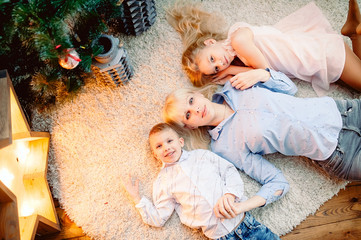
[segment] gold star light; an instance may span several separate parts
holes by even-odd
[[[27,240],[34,239],[36,235],[44,235],[60,231],[60,226],[47,180],[47,163],[49,147],[49,133],[43,132],[32,132],[21,108],[12,84],[6,70],[1,70],[0,73],[0,239],[16,239]]]

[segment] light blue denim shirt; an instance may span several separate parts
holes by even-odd
[[[227,159],[240,169],[263,185],[257,194],[266,199],[266,204],[273,202],[283,196],[289,189],[288,183],[280,170],[261,156],[261,155],[278,152],[290,156],[301,155],[316,160],[326,160],[336,148],[338,136],[342,126],[341,116],[333,99],[329,97],[315,98],[297,98],[292,96],[297,92],[297,88],[289,78],[282,73],[267,69],[272,75],[266,83],[258,83],[249,89],[241,91],[233,88],[228,81],[220,92],[213,95],[213,102],[221,103],[225,100],[234,111],[234,113],[209,132],[212,138],[211,147],[214,152]],[[277,190],[283,190],[283,194],[279,196],[273,196]]]

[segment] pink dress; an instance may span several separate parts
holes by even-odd
[[[343,70],[345,62],[345,48],[342,36],[333,31],[330,24],[321,11],[313,2],[312,2],[284,18],[279,22],[273,26],[252,26],[246,23],[240,22],[235,23],[230,29],[225,44],[230,46],[230,37],[234,31],[242,27],[247,27],[253,32],[255,44],[263,54],[273,69],[284,73],[291,78],[297,78],[311,83],[313,88],[319,96],[325,95],[330,89],[330,84],[338,80]]]

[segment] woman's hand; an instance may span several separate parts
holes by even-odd
[[[239,73],[230,79],[230,81],[233,87],[237,89],[244,90],[250,87],[259,82],[266,82],[270,77],[270,73],[267,71],[263,69],[255,69],[245,72]]]
[[[240,213],[246,212],[258,207],[263,206],[266,204],[266,200],[262,197],[256,195],[252,197],[243,202],[239,202],[235,203],[234,204],[232,207],[233,212],[237,215],[242,214]]]
[[[248,71],[253,70],[253,68],[241,66],[230,65],[229,67],[222,71],[214,75],[213,79],[213,83],[221,85],[223,85],[234,76],[239,73]]]
[[[233,206],[234,204],[235,197],[233,194],[227,193],[220,198],[219,199],[214,207],[214,212],[217,218],[226,218],[228,219],[233,218],[237,215],[234,211],[233,209],[237,209]]]
[[[136,204],[138,204],[139,203],[141,199],[139,193],[139,180],[136,178],[133,184],[131,173],[130,175],[129,173],[128,178],[122,180],[122,184],[124,188],[130,196],[132,201]]]

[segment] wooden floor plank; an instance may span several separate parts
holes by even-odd
[[[317,225],[320,225],[354,219],[361,218],[361,184],[349,184],[346,189],[340,190],[338,195],[329,200],[323,205],[320,208],[314,215],[311,215],[297,227],[298,230],[304,228],[313,227]]]
[[[283,240],[361,240],[361,218],[357,219],[348,220],[340,222],[321,225],[316,226],[302,229],[298,230],[295,229],[292,233],[280,238]]]

